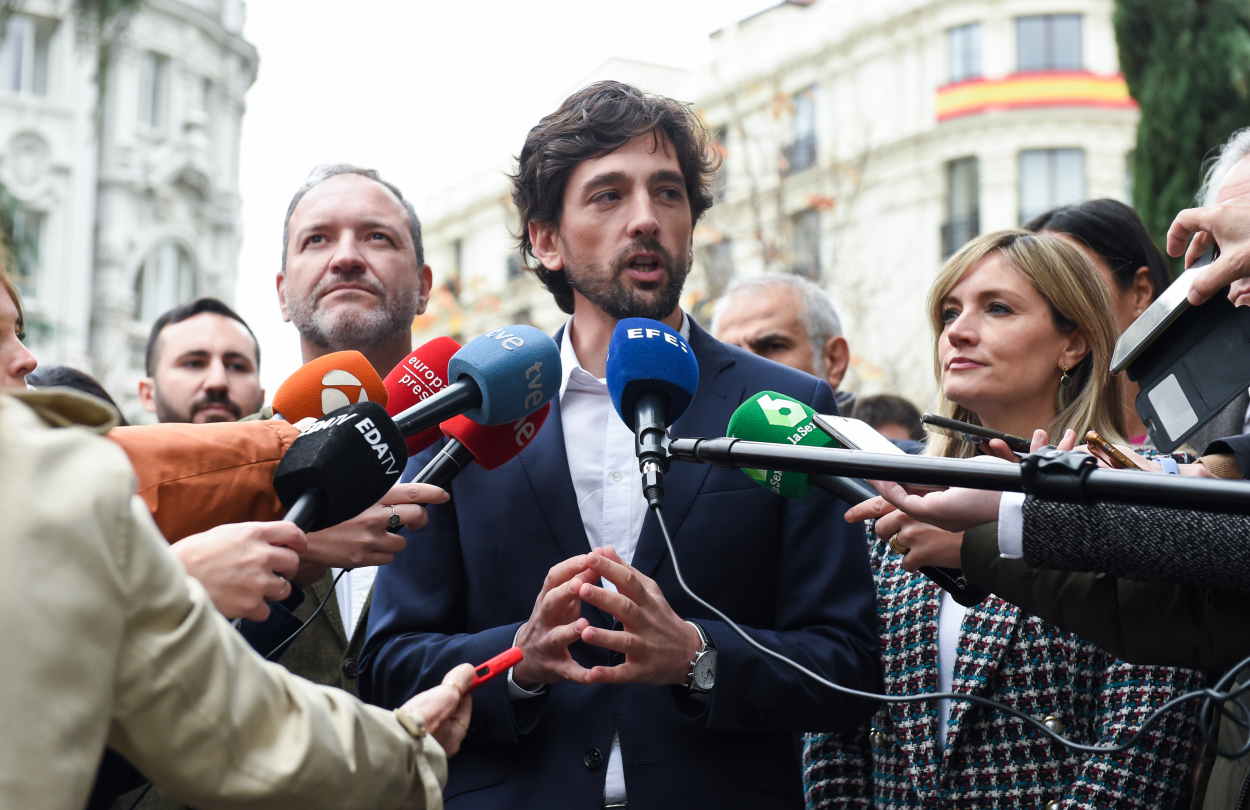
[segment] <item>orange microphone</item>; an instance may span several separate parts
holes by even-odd
[[[292,424],[306,417],[320,418],[340,408],[360,402],[371,401],[385,407],[388,400],[387,390],[380,377],[365,357],[358,351],[351,350],[330,353],[308,362],[289,377],[279,388],[274,397],[273,410]]]

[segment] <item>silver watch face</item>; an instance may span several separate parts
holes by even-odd
[[[716,667],[716,650],[708,650],[695,661],[693,669],[692,685],[694,689],[703,692],[711,691],[715,685]]]

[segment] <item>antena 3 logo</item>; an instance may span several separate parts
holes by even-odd
[[[653,328],[634,327],[626,330],[626,337],[629,339],[640,339],[647,340],[662,336],[664,341],[681,349],[683,353],[689,353],[690,349],[686,342],[680,337],[668,332]]]
[[[409,386],[412,393],[417,401],[423,400],[442,390],[446,384],[445,375],[440,374],[418,357],[408,357],[405,363],[405,369],[397,383],[401,386]]]
[[[362,383],[356,376],[345,370],[339,369],[333,369],[325,374],[322,379],[321,403],[322,413],[327,414],[353,403],[368,401],[368,395]]]

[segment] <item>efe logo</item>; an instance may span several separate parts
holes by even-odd
[[[368,395],[361,381],[354,375],[347,371],[340,369],[335,369],[326,373],[322,378],[321,405],[323,415],[354,403],[368,401]]]
[[[787,399],[777,398],[764,394],[756,400],[764,414],[769,424],[781,427],[794,427],[807,418],[803,407],[797,403]]]

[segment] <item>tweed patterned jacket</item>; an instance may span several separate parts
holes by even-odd
[[[1169,712],[1129,754],[1087,756],[1064,749],[1017,719],[987,708],[953,700],[944,751],[937,743],[938,702],[883,705],[866,728],[854,735],[814,734],[805,736],[803,774],[808,809],[855,807],[902,808],[1146,808],[1173,806],[1186,787],[1196,746],[1192,711]],[[992,595],[963,618],[952,691],[990,697],[1012,706],[1083,744],[1124,741],[1158,705],[1203,683],[1195,670],[1130,665]],[[869,532],[870,555],[878,590],[885,692],[898,695],[938,691],[938,617],[942,590],[926,578],[902,570],[899,556]]]

